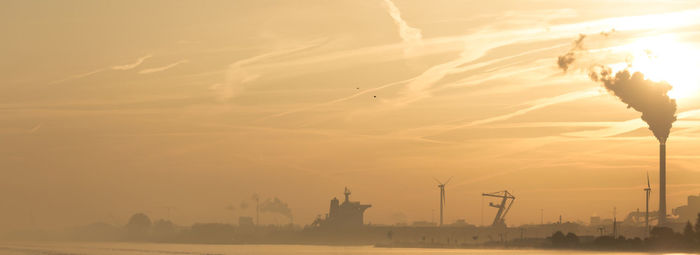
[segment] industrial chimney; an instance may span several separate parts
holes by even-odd
[[[660,175],[659,181],[660,181],[659,189],[659,193],[660,199],[659,197],[658,224],[661,226],[666,224],[666,164],[666,147],[665,143],[660,143],[659,159]]]

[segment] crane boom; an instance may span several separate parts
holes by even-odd
[[[506,190],[502,191],[487,193],[482,193],[482,196],[501,198],[502,199],[500,203],[496,204],[492,202],[489,203],[489,206],[494,207],[499,209],[494,218],[492,225],[493,226],[505,225],[505,217],[508,212],[512,206],[515,198],[513,195]]]

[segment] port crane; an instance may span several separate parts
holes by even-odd
[[[510,193],[506,190],[502,191],[487,193],[482,193],[482,196],[488,197],[492,197],[501,198],[501,202],[497,204],[489,201],[489,206],[493,207],[498,208],[498,211],[491,226],[505,226],[505,217],[512,205],[514,201],[515,197]]]

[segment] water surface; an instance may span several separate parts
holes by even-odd
[[[562,255],[566,254],[589,255],[607,255],[614,254],[637,255],[650,253],[576,251],[532,250],[507,250],[485,249],[434,249],[412,248],[377,248],[369,246],[322,246],[300,245],[214,245],[192,244],[163,244],[141,243],[82,243],[48,242],[39,243],[35,242],[25,242],[21,243],[0,243],[0,254],[5,255],[39,254],[46,255],[81,255],[85,254],[104,255],[157,255],[161,254],[226,255],[397,255],[401,254],[410,255],[463,255],[501,255],[506,254],[529,255]]]

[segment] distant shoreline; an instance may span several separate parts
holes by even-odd
[[[582,251],[605,252],[622,252],[629,253],[640,252],[659,253],[676,252],[698,254],[700,251],[692,249],[656,249],[649,247],[641,247],[634,249],[607,248],[601,247],[588,247],[584,246],[576,247],[555,247],[550,245],[540,246],[501,245],[489,244],[471,244],[453,245],[435,244],[429,245],[417,244],[413,245],[409,244],[395,244],[379,243],[374,245],[375,248],[405,248],[428,249],[478,249],[501,250],[542,250],[565,251]]]
[[[339,247],[370,247],[380,249],[391,249],[395,248],[414,249],[451,249],[455,250],[459,249],[468,250],[535,250],[558,251],[577,251],[600,252],[619,252],[630,253],[637,252],[660,253],[676,252],[697,254],[699,251],[691,249],[657,249],[646,247],[640,247],[637,249],[630,249],[598,248],[582,246],[580,247],[556,247],[547,245],[543,246],[502,245],[492,244],[464,244],[456,245],[434,244],[402,243],[378,243],[373,245],[363,244],[339,243],[286,243],[282,242],[264,243],[199,243],[179,242],[175,243],[171,242],[143,242],[99,241],[70,241],[66,240],[60,241],[20,241],[0,240],[0,250],[21,251],[24,249],[12,248],[4,245],[13,245],[47,243],[63,243],[67,244],[71,243],[82,244],[88,243],[101,244],[150,244],[173,245],[213,245],[236,246],[316,246]]]

